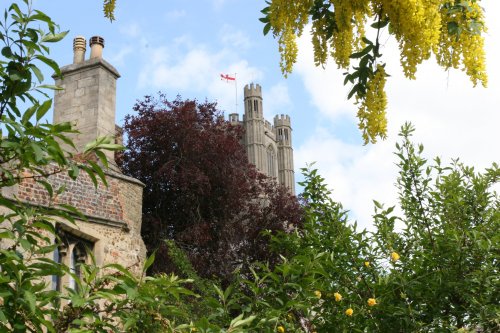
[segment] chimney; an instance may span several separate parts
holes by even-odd
[[[81,63],[85,60],[86,44],[86,39],[82,36],[78,36],[74,38],[73,43],[73,52],[74,50],[73,64],[76,64]]]
[[[102,57],[102,50],[104,47],[104,40],[102,37],[98,36],[94,36],[90,38],[89,43],[91,50],[90,59],[97,58],[101,59]]]
[[[95,36],[89,39],[91,50],[91,59],[84,60],[85,39],[81,37],[75,38],[74,43],[75,54],[74,63],[61,68],[61,76],[54,76],[56,85],[64,89],[55,91],[53,123],[71,122],[78,132],[70,135],[76,147],[76,152],[82,152],[86,144],[101,136],[115,137],[116,81],[120,76],[117,70],[102,57],[102,49],[104,45],[104,38]],[[105,151],[112,168],[114,164],[114,151]]]

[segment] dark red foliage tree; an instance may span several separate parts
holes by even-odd
[[[142,235],[149,251],[158,249],[156,261],[151,272],[175,272],[168,255],[163,239],[173,239],[187,254],[197,272],[204,277],[217,277],[226,281],[238,265],[256,260],[272,260],[264,230],[277,231],[296,227],[301,223],[302,211],[297,199],[272,180],[259,173],[248,162],[245,149],[240,142],[243,134],[241,126],[235,126],[224,120],[215,103],[199,103],[194,100],[183,100],[179,97],[173,101],[169,101],[161,93],[158,98],[148,96],[134,106],[135,115],[128,115],[125,119],[124,132],[128,140],[127,149],[118,159],[124,173],[136,178],[145,183],[143,206],[143,218]]]

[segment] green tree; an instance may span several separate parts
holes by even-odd
[[[275,249],[282,254],[282,262],[273,269],[263,263],[253,266],[254,277],[239,280],[240,291],[228,297],[233,307],[256,316],[254,331],[266,332],[459,332],[481,330],[485,332],[494,332],[500,329],[500,308],[498,304],[500,281],[498,273],[500,234],[499,198],[492,188],[499,182],[500,170],[495,163],[483,173],[478,173],[456,161],[445,167],[437,160],[431,164],[422,156],[423,146],[414,144],[409,140],[414,128],[406,124],[401,131],[402,140],[396,147],[400,170],[397,186],[402,215],[394,215],[394,207],[386,208],[375,201],[375,232],[357,231],[356,225],[348,222],[347,213],[340,204],[332,201],[323,179],[318,175],[316,170],[304,169],[304,196],[308,202],[306,206],[306,220],[304,229],[290,235],[284,234],[273,238]]]
[[[387,100],[384,88],[387,75],[382,55],[380,38],[382,29],[393,36],[399,44],[401,64],[405,77],[414,80],[417,66],[434,55],[439,65],[446,70],[450,68],[461,68],[468,75],[475,86],[480,81],[485,87],[487,82],[483,34],[486,30],[483,11],[479,0],[424,0],[406,1],[384,0],[269,0],[262,13],[266,16],[260,19],[264,24],[264,35],[271,31],[278,40],[282,71],[285,76],[290,73],[297,57],[298,49],[296,40],[310,22],[315,65],[324,66],[330,57],[345,73],[344,83],[353,85],[347,98],[355,97],[355,103],[358,107],[359,126],[365,143],[376,142],[377,137],[385,139],[387,130],[386,110]],[[372,31],[366,31],[367,24]]]

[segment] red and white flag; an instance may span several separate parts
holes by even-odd
[[[226,82],[233,81],[237,80],[235,79],[237,78],[229,76],[229,74],[220,74],[221,80],[226,80]]]

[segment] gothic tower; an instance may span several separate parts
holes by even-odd
[[[245,132],[245,136],[244,141],[247,151],[249,162],[255,165],[260,170],[265,170],[266,163],[265,158],[266,149],[264,143],[264,122],[262,104],[262,97],[261,86],[256,83],[255,87],[253,83],[244,87],[244,108],[245,112],[243,117]]]
[[[289,188],[292,194],[295,194],[295,187],[294,170],[292,140],[292,131],[290,117],[282,114],[282,116],[276,115],[274,119],[274,127],[277,140],[278,152],[278,179],[279,183],[284,185]]]
[[[245,131],[243,142],[246,148],[249,162],[255,165],[260,172],[270,177],[274,178],[281,184],[286,186],[292,194],[295,194],[295,182],[294,175],[291,120],[288,115],[276,116],[274,120],[274,127],[270,122],[265,120],[263,116],[263,102],[261,86],[253,83],[244,87],[244,108],[245,112],[241,123],[236,112],[229,115],[229,121],[233,124],[240,124],[244,127]]]

